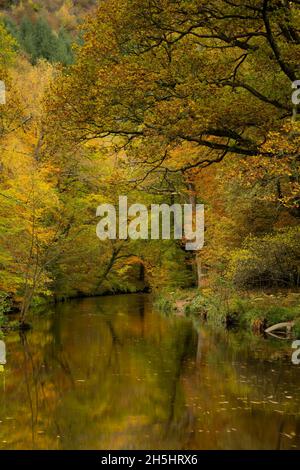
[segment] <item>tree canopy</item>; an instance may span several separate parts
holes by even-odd
[[[295,287],[299,285],[298,249],[300,208],[299,181],[299,125],[296,106],[292,101],[293,84],[299,76],[300,50],[300,6],[298,1],[256,0],[178,0],[103,0],[81,26],[82,41],[75,46],[75,63],[69,62],[69,37],[64,28],[57,34],[43,18],[31,20],[25,17],[11,34],[2,28],[0,38],[4,35],[8,58],[17,54],[16,65],[2,65],[10,76],[9,97],[14,97],[15,109],[5,121],[2,146],[2,196],[5,200],[2,219],[10,238],[3,248],[3,266],[12,276],[2,288],[27,304],[34,295],[61,297],[167,286],[184,287],[215,283],[218,279],[240,288],[267,286]],[[194,255],[185,251],[185,240],[115,241],[100,242],[95,235],[97,205],[102,202],[117,204],[119,195],[127,194],[130,202],[157,203],[204,203],[206,221],[205,248]],[[16,242],[25,232],[28,238],[22,249],[23,263],[14,263]],[[17,51],[12,35],[18,38],[19,46],[27,52],[27,57]],[[29,89],[42,79],[37,94],[27,94]],[[12,203],[20,219],[11,221]],[[25,214],[18,202],[26,205],[26,221],[21,218]],[[270,252],[267,263],[262,246]],[[24,78],[21,85],[18,75],[21,70]],[[35,191],[28,190],[34,182]]]

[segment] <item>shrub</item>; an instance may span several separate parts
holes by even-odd
[[[160,311],[167,314],[171,313],[175,308],[175,303],[169,297],[168,299],[168,294],[164,293],[160,293],[156,298],[154,302],[154,306]]]
[[[6,321],[5,314],[8,313],[11,308],[11,304],[6,293],[0,293],[0,327],[7,322]]]
[[[266,328],[279,323],[292,321],[296,319],[299,315],[299,307],[290,307],[272,306],[268,307],[264,306],[253,306],[246,311],[242,317],[241,322],[242,325],[249,327],[253,330],[263,332]]]
[[[294,334],[297,339],[300,339],[300,318],[298,318],[297,320],[296,318],[295,325],[293,331]]]
[[[201,295],[196,295],[185,307],[185,313],[188,315],[199,315],[204,318],[206,319],[207,318],[207,314],[208,308],[207,299]]]
[[[300,227],[292,227],[261,237],[248,237],[243,245],[242,249],[236,250],[231,256],[228,273],[235,286],[242,288],[249,287],[300,287]]]

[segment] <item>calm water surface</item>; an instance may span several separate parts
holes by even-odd
[[[149,297],[145,295],[131,295],[73,301],[57,306],[54,311],[34,319],[34,329],[26,334],[13,333],[6,336],[7,363],[0,375],[0,448],[5,449],[293,449],[300,448],[300,366],[292,365],[290,344],[279,343],[234,333],[214,333],[202,327],[198,328],[188,319],[163,316],[154,311]]]

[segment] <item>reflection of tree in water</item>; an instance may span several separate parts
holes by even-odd
[[[299,448],[300,440],[300,435],[297,431],[299,400],[296,384],[297,380],[291,378],[292,373],[291,366],[284,361],[259,360],[255,358],[251,342],[246,343],[240,349],[232,348],[231,341],[231,334],[225,333],[217,334],[204,330],[204,341],[202,341],[202,356],[200,361],[193,363],[194,367],[187,368],[188,373],[184,381],[186,398],[189,405],[193,410],[197,419],[191,440],[186,447],[203,449],[220,448],[258,449],[263,448],[274,449],[278,448],[285,449],[295,446]],[[285,398],[286,393],[292,396],[295,400],[289,400]],[[264,345],[264,339],[260,339],[260,348]]]
[[[242,443],[259,446],[258,438],[276,448],[286,448],[297,441],[286,436],[293,432],[300,434],[300,422],[294,415],[298,399],[290,400],[289,407],[291,414],[274,415],[274,410],[281,405],[251,405],[251,400],[259,400],[262,393],[272,393],[278,402],[288,383],[293,384],[295,391],[299,383],[284,364],[273,365],[275,372],[269,373],[270,363],[253,359],[250,351],[234,348],[221,336],[216,338],[203,330],[199,336],[186,319],[158,317],[141,295],[120,298],[112,298],[60,305],[57,314],[46,318],[33,331],[23,334],[11,344],[8,368],[7,416],[15,416],[18,432],[12,432],[11,445],[20,448],[131,448],[209,448]],[[235,435],[227,434],[226,429],[229,423],[239,431]],[[198,434],[198,428],[210,430],[210,434]],[[243,374],[247,383],[239,383],[238,379]],[[229,409],[218,414],[220,406]],[[213,432],[221,429],[219,439]],[[247,410],[236,410],[242,404]],[[238,402],[236,397],[242,397],[244,401]],[[229,403],[221,406],[220,401]],[[9,430],[9,420],[6,425]]]
[[[153,367],[153,372],[156,371],[157,377],[157,391],[159,391],[159,399],[161,408],[163,412],[160,417],[155,413],[158,403],[156,402],[155,389],[149,390],[148,392],[151,399],[145,406],[144,412],[148,414],[149,418],[149,423],[145,424],[137,423],[130,428],[131,435],[134,435],[138,443],[141,436],[147,436],[147,442],[151,448],[163,448],[175,446],[177,449],[178,443],[178,437],[187,439],[193,422],[195,418],[191,409],[186,406],[181,380],[184,374],[187,361],[195,356],[197,348],[197,341],[195,332],[188,323],[178,325],[180,328],[171,328],[168,333],[169,343],[164,345],[162,341],[166,335],[159,335],[161,346],[157,351],[156,361]],[[147,364],[147,351],[144,351],[145,355],[145,364]],[[128,428],[125,428],[124,432],[129,432]],[[134,445],[129,448],[136,448]]]
[[[49,354],[47,349],[44,356],[44,364],[48,372],[54,360],[59,366],[64,373],[64,376],[69,379],[71,385],[74,387],[75,381],[73,375],[66,352],[63,343],[61,335],[61,329],[62,331],[61,322],[61,315],[56,312],[52,319],[51,324],[49,331],[51,335],[52,339],[49,345]]]
[[[24,359],[23,364],[24,377],[28,402],[30,411],[31,429],[31,433],[32,449],[36,448],[36,432],[41,410],[41,405],[48,412],[48,416],[51,417],[52,424],[55,425],[57,433],[59,433],[59,426],[55,419],[52,421],[51,410],[48,406],[47,395],[44,385],[45,385],[44,372],[44,363],[42,360],[38,360],[36,356],[32,353],[28,340],[26,332],[20,332],[20,342]],[[53,381],[53,386],[55,385]]]
[[[110,319],[106,319],[105,322],[109,332],[111,336],[111,345],[110,350],[108,354],[108,358],[107,363],[105,367],[105,371],[108,372],[112,370],[118,375],[116,376],[120,375],[121,369],[119,359],[119,354],[121,351],[123,346],[122,342],[119,338],[113,325],[113,323]]]
[[[23,366],[24,382],[26,390],[26,396],[28,401],[31,426],[31,436],[32,448],[36,448],[36,444],[35,440],[39,418],[43,420],[45,413],[48,420],[49,428],[55,427],[56,434],[60,436],[62,434],[61,427],[56,417],[55,404],[64,398],[66,392],[75,391],[75,380],[71,365],[72,361],[72,357],[67,354],[67,346],[61,338],[62,324],[60,315],[55,315],[51,320],[51,325],[49,329],[51,340],[44,347],[40,346],[39,354],[32,353],[27,337],[27,333],[20,333],[20,342],[23,359]],[[105,322],[112,339],[111,344],[111,352],[108,356],[106,368],[116,370],[117,360],[112,365],[112,356],[115,352],[115,359],[118,360],[118,347],[122,346],[121,342],[117,336],[111,320]],[[60,369],[64,379],[70,383],[66,386],[60,387],[57,381]],[[54,401],[49,399],[47,391],[45,389],[45,385],[55,391]],[[57,370],[55,363],[60,367]],[[42,410],[43,416],[39,416]]]
[[[191,356],[191,345],[194,345],[195,336],[190,328],[186,328],[188,329],[184,329],[184,334],[179,344],[178,353],[176,359],[175,366],[175,370],[172,377],[170,385],[171,393],[169,403],[169,407],[168,416],[166,422],[166,433],[170,432],[171,427],[174,423],[177,393],[184,370],[186,360]],[[185,413],[183,413],[182,416],[183,423],[187,422],[186,421]],[[193,418],[188,411],[188,421]],[[180,426],[178,422],[175,427]]]
[[[121,372],[120,359],[120,355],[124,346],[124,342],[118,334],[113,322],[112,318],[106,318],[105,323],[111,336],[111,346],[106,367],[106,372],[110,367],[118,376]],[[140,337],[143,338],[145,337],[145,303],[144,299],[138,303],[137,308],[139,322],[141,326],[140,331]]]
[[[32,444],[33,450],[35,447],[35,426],[37,422],[38,412],[38,404],[39,402],[38,397],[37,380],[37,376],[34,372],[35,367],[28,346],[27,338],[26,333],[22,332],[20,334],[20,340],[22,347],[23,354],[24,360],[23,366],[25,383],[26,385],[27,397],[29,405],[31,417],[31,426]],[[33,398],[31,391],[31,385],[32,381],[31,378],[33,378],[33,383],[35,401]]]
[[[144,338],[145,336],[145,302],[140,302],[139,306],[138,307],[138,312],[140,320],[141,328],[141,337]],[[144,267],[141,263],[141,267],[144,268]]]

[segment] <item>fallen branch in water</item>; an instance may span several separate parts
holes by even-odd
[[[292,329],[295,324],[293,321],[289,321],[291,322],[284,322],[276,324],[270,327],[265,330],[266,333],[271,335],[277,338],[282,338],[272,332],[278,331],[282,331],[280,330],[286,329],[286,334],[287,336],[290,335]]]

